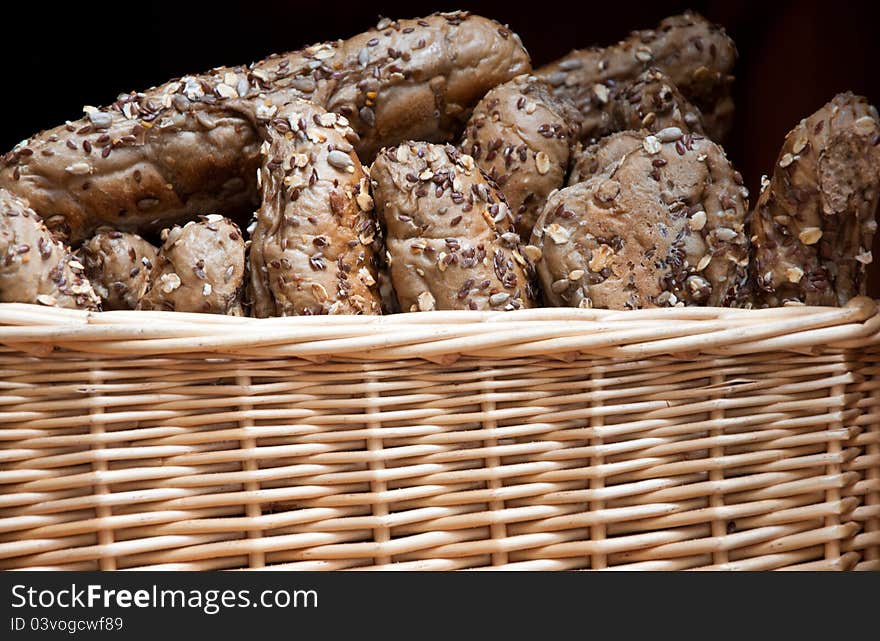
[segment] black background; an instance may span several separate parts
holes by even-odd
[[[375,24],[377,16],[414,17],[437,10],[468,9],[509,24],[521,37],[537,66],[561,56],[572,48],[616,42],[634,28],[650,28],[665,16],[692,8],[725,27],[736,41],[740,55],[736,69],[735,99],[737,108],[734,129],[724,147],[755,194],[762,174],[770,171],[785,133],[840,91],[851,89],[880,105],[880,39],[878,35],[879,3],[845,0],[759,1],[751,0],[570,2],[542,0],[533,6],[510,0],[472,0],[468,2],[403,2],[392,0],[370,2],[275,0],[211,3],[70,2],[60,7],[26,0],[5,6],[0,44],[2,67],[0,94],[8,112],[0,131],[0,152],[35,132],[81,116],[83,104],[108,104],[120,92],[146,88],[174,77],[223,64],[239,64],[327,39],[345,38]]]

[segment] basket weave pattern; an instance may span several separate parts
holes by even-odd
[[[795,307],[762,311],[695,308],[625,312],[549,308],[506,313],[436,312],[376,318],[346,317],[255,319],[149,312],[88,313],[12,304],[0,305],[0,568],[110,569],[213,569],[240,568],[331,569],[880,569],[880,322],[873,301],[860,299],[841,309]]]

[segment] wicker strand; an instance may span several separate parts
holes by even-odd
[[[866,464],[864,483],[866,488],[864,498],[865,527],[864,532],[865,545],[862,562],[855,566],[857,570],[866,570],[880,571],[880,416],[877,415],[880,410],[880,367],[870,367],[871,399],[870,415],[873,419],[867,425],[863,440],[866,459],[874,462]],[[879,357],[875,349],[870,352],[875,358]]]
[[[710,457],[715,459],[724,457],[723,432],[717,429],[709,431],[710,438],[718,444],[708,450]],[[712,537],[722,537],[735,526],[735,521],[728,521],[726,526],[724,519],[719,518],[712,521]],[[718,512],[723,512],[725,504],[723,494],[719,492],[713,492],[709,498],[709,506]],[[729,561],[728,550],[720,549],[712,553],[712,562],[716,565],[726,565]],[[720,484],[724,479],[724,471],[721,467],[709,471],[709,480],[714,484]],[[720,406],[710,413],[711,421],[723,422],[725,418],[724,408]],[[725,381],[722,375],[716,374],[711,377],[711,385],[714,390],[722,389]]]
[[[825,544],[825,555],[826,559],[836,559],[841,556],[840,543],[836,540],[831,540]],[[841,443],[837,440],[830,440],[828,451],[833,461],[841,452]],[[826,500],[829,502],[836,502],[840,500],[840,492],[838,488],[829,488],[826,492]],[[825,518],[825,527],[835,527],[840,525],[840,519],[835,513]],[[832,387],[830,391],[831,396],[841,398],[844,396],[845,390],[843,385],[837,384]],[[826,474],[831,475],[841,474],[841,465],[837,463],[829,463]],[[843,423],[840,421],[834,421],[829,426],[830,430],[843,429]]]
[[[875,302],[859,297],[843,308],[781,308],[748,315],[751,310],[709,309],[694,313],[692,308],[631,311],[628,316],[604,310],[523,310],[505,313],[474,313],[469,317],[443,312],[390,316],[356,322],[345,316],[326,317],[319,323],[298,318],[274,319],[228,319],[197,323],[184,313],[180,320],[161,312],[116,312],[72,314],[35,306],[0,304],[0,343],[22,350],[29,343],[58,345],[73,350],[118,355],[222,353],[242,356],[315,357],[343,354],[371,360],[386,360],[470,355],[485,357],[585,353],[622,358],[644,358],[662,354],[703,353],[745,354],[773,350],[795,350],[818,344],[832,346],[838,342],[851,347],[873,343],[880,329]],[[394,331],[376,331],[387,324],[394,327]]]
[[[91,392],[88,398],[92,406],[89,412],[90,418],[89,425],[91,436],[99,442],[93,448],[99,451],[105,447],[100,443],[101,437],[104,433],[104,425],[95,418],[104,413],[103,407],[96,403],[97,398],[96,391],[103,382],[98,368],[91,368],[90,373]],[[96,496],[106,496],[109,492],[106,484],[100,481],[100,477],[107,471],[107,463],[103,458],[99,457],[92,462],[92,468],[99,480],[95,484],[94,489]],[[97,541],[102,546],[110,546],[114,541],[113,531],[107,528],[100,528],[98,532]],[[100,504],[95,508],[96,516],[99,522],[112,516],[112,507]],[[111,556],[101,556],[98,567],[102,570],[116,570],[116,560]]]
[[[598,434],[590,440],[590,446],[600,451],[603,445],[603,440],[601,434],[601,429],[604,425],[604,416],[598,412],[590,416],[589,423],[590,430]],[[590,539],[597,541],[603,541],[606,537],[605,523],[599,522],[592,526],[590,530]],[[590,556],[590,568],[595,569],[603,569],[608,567],[606,555],[599,552]],[[590,374],[591,391],[596,392],[601,388],[604,372],[597,371]],[[598,475],[589,480],[589,488],[599,494],[604,487],[604,479]],[[590,511],[599,512],[605,509],[605,500],[596,500],[589,504]],[[604,465],[604,457],[600,452],[591,459],[591,465],[598,467]],[[604,405],[602,398],[598,398],[591,403],[592,408],[600,408]]]
[[[369,388],[367,395],[368,404],[366,410],[369,419],[367,426],[371,434],[378,434],[382,428],[382,423],[379,417],[380,411],[376,408],[381,407],[378,381],[365,369],[365,375]],[[387,501],[377,501],[372,504],[372,514],[380,520],[381,525],[373,529],[374,539],[379,545],[391,541],[390,529],[384,524],[383,520],[389,513]],[[370,454],[369,469],[374,472],[381,472],[385,467],[380,457],[383,447],[382,436],[370,436],[367,440],[367,449]],[[376,495],[385,495],[388,489],[386,483],[378,474],[370,483],[371,492]],[[379,553],[374,557],[374,564],[380,567],[385,567],[391,565],[392,559],[390,554]]]
[[[241,430],[245,436],[240,443],[245,452],[257,451],[256,441],[253,436],[254,422],[248,415],[253,409],[253,405],[249,403],[242,403],[241,410],[243,417],[240,422]],[[255,458],[247,457],[243,462],[243,471],[252,479],[245,482],[244,487],[246,492],[256,492],[260,490],[259,482],[255,479],[259,464]],[[254,550],[248,554],[248,568],[259,569],[265,567],[265,553],[261,550]],[[260,503],[250,502],[245,505],[246,516],[253,521],[259,521],[262,516],[262,509]],[[251,376],[241,375],[236,378],[236,384],[244,389],[250,388],[252,383]],[[248,530],[246,536],[251,539],[262,539],[262,530]]]
[[[488,433],[494,433],[497,428],[497,422],[490,417],[496,412],[495,402],[489,397],[493,381],[490,369],[481,380],[483,387],[483,399],[481,399],[481,410],[487,417],[483,422],[482,427]],[[507,529],[503,522],[490,524],[490,534],[493,540],[504,540],[507,536]],[[500,550],[491,555],[493,566],[503,566],[508,564],[509,556],[506,551]],[[495,499],[488,502],[489,511],[500,512],[505,509],[504,501]],[[488,470],[493,470],[501,464],[498,456],[486,456],[485,465]],[[490,478],[486,484],[491,494],[501,489],[502,483],[500,479]],[[487,451],[494,451],[498,446],[498,439],[490,437],[484,441],[483,445]]]

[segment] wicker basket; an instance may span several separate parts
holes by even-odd
[[[760,311],[694,308],[634,311],[543,309],[507,313],[439,312],[381,317],[308,317],[265,320],[156,312],[89,313],[13,304],[0,306],[0,567],[75,569],[212,569],[235,568],[334,569],[880,569],[880,318],[872,301],[860,298],[843,309],[795,307]]]

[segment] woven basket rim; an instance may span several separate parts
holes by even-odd
[[[445,361],[463,356],[505,358],[547,355],[564,358],[580,354],[619,358],[640,358],[667,354],[679,356],[747,354],[770,351],[810,353],[832,349],[854,349],[880,344],[880,317],[876,301],[860,296],[841,308],[796,306],[759,310],[724,308],[669,308],[624,311],[545,308],[504,312],[438,311],[368,317],[362,316],[291,317],[262,319],[186,313],[146,311],[88,312],[14,303],[0,303],[0,344],[36,355],[48,355],[55,347],[97,355],[234,355],[252,357],[350,358],[376,361],[418,358]]]

